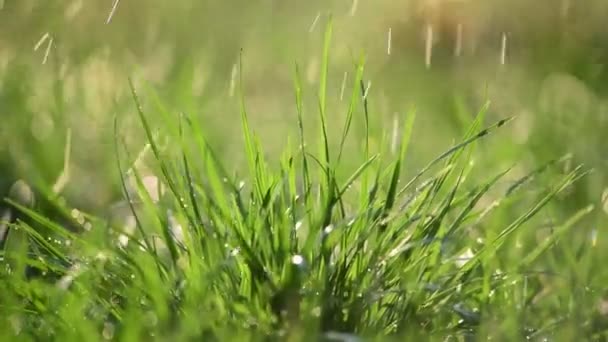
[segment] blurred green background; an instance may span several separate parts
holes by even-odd
[[[608,5],[605,1],[538,0],[534,1],[426,0],[325,1],[227,0],[222,1],[160,0],[100,1],[68,0],[63,1],[3,0],[0,17],[0,191],[4,194],[18,177],[32,182],[53,182],[61,172],[68,129],[71,133],[70,178],[62,194],[72,206],[98,212],[121,197],[114,153],[113,117],[117,115],[127,148],[133,157],[145,143],[126,80],[131,75],[140,89],[145,81],[153,86],[167,109],[177,117],[182,112],[201,116],[205,131],[228,164],[237,169],[244,163],[237,91],[239,53],[243,56],[243,87],[254,130],[259,132],[270,159],[277,159],[289,136],[297,132],[293,82],[296,63],[302,72],[309,134],[313,135],[317,117],[315,97],[324,29],[328,13],[333,14],[334,26],[330,72],[330,126],[338,132],[347,108],[355,62],[365,53],[372,134],[379,143],[383,132],[390,136],[394,126],[414,106],[418,113],[408,172],[413,172],[459,137],[486,100],[490,102],[489,120],[515,115],[517,119],[482,145],[475,159],[483,178],[516,163],[513,179],[550,160],[572,152],[573,162],[597,169],[549,210],[556,219],[591,202],[597,208],[585,231],[602,228],[605,222],[606,152],[603,137],[608,127],[607,83],[608,37],[605,27]],[[428,23],[433,29],[430,65],[425,64]],[[154,115],[151,97],[142,92],[145,109]],[[360,135],[363,120],[359,115],[355,124]],[[343,79],[347,79],[345,95],[341,98]]]

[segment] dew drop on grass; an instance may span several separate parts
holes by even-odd
[[[104,327],[102,333],[104,339],[108,340],[112,340],[114,337],[115,329],[113,324],[109,322],[105,322],[104,325]]]
[[[80,216],[80,213],[78,209],[73,209],[72,208],[71,213],[72,218],[76,219],[77,218]]]
[[[123,248],[127,246],[129,241],[129,237],[123,234],[120,234],[118,238],[118,243],[119,247],[123,247]]]
[[[329,224],[331,225],[326,226],[323,231],[326,235],[330,234],[334,229],[334,228],[333,224]]]
[[[297,231],[301,228],[302,224],[302,221],[297,221],[295,225],[295,230]]]
[[[158,318],[156,314],[152,311],[150,311],[146,313],[144,319],[144,324],[149,327],[153,327],[157,325],[158,323]]]
[[[240,251],[240,248],[236,247],[238,248],[233,248],[235,249],[231,250],[230,255],[233,256],[233,257],[238,255]]]
[[[608,188],[605,188],[601,196],[601,201],[603,205],[602,207],[604,212],[608,214]]]
[[[294,265],[298,265],[298,266],[303,264],[305,260],[304,259],[301,255],[297,255],[297,254],[292,257],[291,261]]]

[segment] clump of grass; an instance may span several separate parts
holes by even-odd
[[[299,130],[298,148],[288,146],[276,167],[268,164],[257,136],[249,128],[245,99],[241,98],[241,119],[248,169],[239,177],[229,172],[210,146],[196,117],[183,114],[176,119],[159,101],[155,102],[161,126],[157,131],[142,107],[133,82],[131,87],[136,108],[146,133],[164,193],[150,194],[140,172],[128,172],[121,157],[119,126],[116,120],[117,166],[136,230],[130,232],[108,225],[105,220],[89,216],[90,231],[79,234],[65,229],[36,211],[9,199],[28,218],[12,224],[3,254],[0,332],[5,338],[112,339],[139,340],[147,338],[219,340],[281,338],[291,340],[318,338],[329,340],[354,340],[367,337],[502,335],[519,338],[549,331],[545,320],[553,311],[538,318],[520,319],[537,308],[528,305],[531,297],[543,287],[527,283],[526,270],[590,209],[586,207],[561,226],[554,235],[519,258],[502,253],[511,238],[554,197],[586,173],[579,166],[549,187],[532,192],[533,202],[511,220],[490,221],[491,214],[525,199],[518,191],[534,173],[525,176],[497,196],[495,189],[508,170],[471,182],[467,178],[474,166],[470,163],[473,147],[510,120],[504,119],[483,128],[485,111],[480,112],[461,141],[433,160],[408,182],[401,182],[416,116],[410,111],[402,128],[398,156],[391,156],[384,145],[377,154],[371,150],[367,133],[360,147],[362,163],[347,177],[339,177],[352,122],[362,122],[367,126],[371,117],[362,90],[364,63],[358,65],[338,150],[332,150],[327,125],[328,106],[327,89],[331,23],[326,34],[319,90],[319,153],[314,153],[304,137],[306,126],[299,74],[296,67],[294,88]],[[126,174],[132,175],[136,191],[130,190]],[[481,231],[483,238],[472,239],[471,230]],[[159,135],[172,143],[163,147]],[[481,204],[492,194],[493,204]]]

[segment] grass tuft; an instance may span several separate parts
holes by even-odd
[[[572,314],[567,307],[555,308],[551,302],[532,303],[531,295],[548,288],[529,272],[559,250],[557,241],[593,210],[585,206],[556,228],[554,234],[529,250],[513,253],[517,234],[534,228],[536,216],[554,199],[587,173],[581,165],[546,187],[533,187],[528,181],[560,161],[552,162],[513,182],[502,193],[498,187],[511,169],[475,179],[471,161],[473,148],[510,121],[509,117],[484,127],[486,107],[481,110],[462,139],[404,182],[415,119],[414,110],[408,113],[403,124],[398,155],[386,154],[389,145],[372,155],[370,144],[368,94],[364,94],[364,58],[355,67],[355,78],[337,150],[333,151],[326,119],[331,112],[328,99],[329,56],[332,28],[331,17],[325,35],[318,95],[320,124],[316,155],[307,143],[302,81],[296,65],[294,85],[298,135],[285,149],[277,166],[266,161],[261,143],[250,127],[242,87],[242,62],[240,112],[248,171],[242,180],[229,174],[194,115],[180,114],[176,120],[159,102],[156,107],[163,119],[157,131],[133,84],[129,79],[134,104],[154,157],[151,167],[159,184],[169,191],[150,194],[140,172],[133,171],[137,191],[128,189],[118,119],[114,124],[117,168],[136,231],[130,233],[122,226],[113,226],[102,217],[90,217],[91,231],[76,234],[34,210],[9,199],[9,203],[24,216],[11,224],[2,254],[0,306],[8,319],[0,321],[0,336],[7,339],[172,339],[183,340],[192,338],[212,340],[281,338],[289,340],[394,337],[500,336],[507,331],[513,336],[526,337],[543,331],[546,317]],[[359,156],[346,148],[353,124],[364,123],[366,131]],[[340,162],[346,157],[363,162],[352,169]],[[157,140],[161,138],[172,143],[161,148]],[[120,243],[122,235],[130,242]]]

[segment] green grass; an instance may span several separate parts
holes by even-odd
[[[114,117],[113,145],[116,171],[134,224],[128,233],[121,222],[73,211],[69,203],[61,202],[49,187],[38,195],[57,211],[67,213],[75,222],[55,221],[39,208],[35,210],[19,195],[6,200],[21,213],[12,223],[1,253],[0,338],[10,340],[58,339],[177,340],[336,340],[421,338],[443,340],[447,338],[564,340],[605,338],[606,320],[596,309],[605,286],[588,275],[600,263],[586,238],[563,243],[594,208],[586,204],[563,214],[564,218],[551,223],[552,231],[539,239],[547,210],[589,172],[584,166],[573,165],[564,173],[564,164],[573,162],[570,156],[538,163],[532,171],[507,178],[514,168],[479,168],[476,158],[483,147],[492,151],[512,118],[503,118],[488,124],[487,107],[482,108],[456,143],[417,171],[412,169],[408,151],[420,144],[416,137],[416,110],[409,110],[401,127],[376,139],[370,134],[375,117],[370,114],[363,57],[354,67],[346,114],[340,114],[328,91],[332,21],[325,32],[318,89],[309,89],[301,79],[300,66],[294,65],[293,95],[298,135],[292,136],[279,157],[268,158],[259,134],[252,130],[243,89],[244,70],[241,62],[239,101],[245,168],[228,168],[198,116],[187,112],[175,114],[153,87],[129,80],[131,100],[149,147],[148,166],[161,186],[155,194],[135,163],[138,153],[125,149],[124,116]],[[304,106],[307,93],[318,94],[316,111]],[[145,107],[142,102],[148,98],[153,105]],[[344,124],[333,127],[337,117]]]

